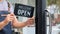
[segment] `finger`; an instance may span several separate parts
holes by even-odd
[[[33,23],[35,21],[33,20],[28,20],[28,22]]]
[[[30,20],[34,21],[34,19],[33,18],[31,18],[27,20],[29,20],[32,21]]]
[[[15,18],[12,17],[10,17],[10,21],[11,21]]]
[[[9,13],[6,17],[6,18],[10,18],[10,14]]]
[[[32,18],[27,18],[30,19],[35,19],[34,15]]]
[[[14,13],[9,14],[12,16],[15,16]]]
[[[10,18],[14,18],[14,16],[10,16]]]
[[[35,16],[31,17],[34,18],[35,18]]]
[[[13,20],[13,18],[10,18],[10,20]]]

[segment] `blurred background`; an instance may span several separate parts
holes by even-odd
[[[46,17],[47,21],[46,19],[46,23],[47,27],[46,25],[47,29],[46,27],[47,33],[45,34],[60,34],[60,0],[46,0],[46,8],[48,12],[46,15],[48,15]]]

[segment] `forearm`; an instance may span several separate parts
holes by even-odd
[[[14,20],[12,22],[12,26],[16,28],[21,28],[26,26],[28,24],[24,22],[19,22],[16,17],[17,16],[14,16]]]
[[[22,23],[15,23],[14,22],[13,27],[18,28],[22,28],[28,25],[26,24],[28,23],[23,22],[25,23],[20,22]]]
[[[29,19],[25,22],[18,22],[18,20],[16,18],[15,16],[12,22],[14,27],[20,28],[24,27],[28,25],[32,25],[34,21],[34,19],[32,18]]]
[[[3,20],[5,21],[0,22],[0,30],[1,30],[8,24],[7,21]]]

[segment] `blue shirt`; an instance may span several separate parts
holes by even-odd
[[[8,12],[7,13],[8,9],[8,4],[6,0],[2,0],[4,1],[0,2],[0,15],[3,14],[7,14]],[[7,24],[1,31],[0,29],[0,34],[12,34],[11,22],[8,23],[10,24]],[[14,9],[11,3],[10,5],[10,11],[9,12],[13,13],[14,11]],[[4,16],[0,16],[0,22],[4,20],[6,17],[7,16],[2,17]]]

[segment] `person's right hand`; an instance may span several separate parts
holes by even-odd
[[[6,16],[6,18],[1,22],[0,23],[0,30],[2,30],[8,23],[9,25],[9,22],[13,20],[13,15],[9,14],[7,15],[0,15],[2,16]]]
[[[10,14],[8,14],[5,19],[4,22],[7,23],[13,20],[13,16]]]

